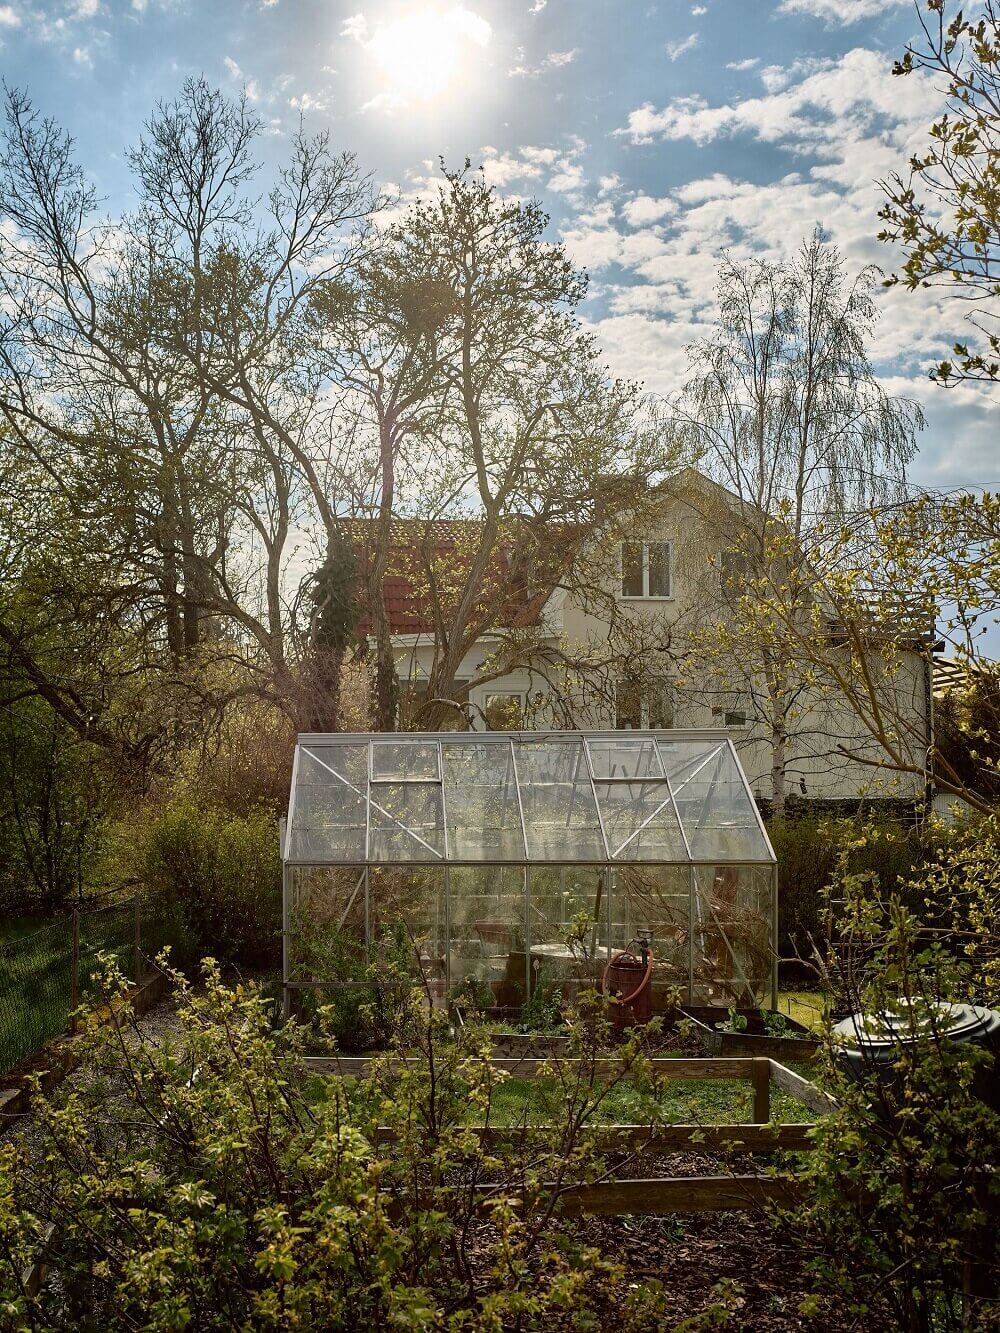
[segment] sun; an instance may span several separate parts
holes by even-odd
[[[409,8],[397,17],[376,27],[367,45],[378,69],[385,93],[401,102],[427,102],[439,97],[448,91],[463,71],[476,48],[484,48],[491,38],[490,24],[477,14],[460,5],[445,7],[421,5]]]

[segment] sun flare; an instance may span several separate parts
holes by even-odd
[[[476,49],[486,47],[492,34],[488,21],[461,5],[446,7],[421,5],[407,10],[395,18],[376,27],[367,45],[378,69],[384,92],[402,102],[429,101],[439,97],[450,89]]]

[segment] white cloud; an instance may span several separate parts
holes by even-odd
[[[726,68],[732,70],[741,72],[750,70],[759,64],[759,57],[750,57],[733,62],[727,63]]]
[[[92,68],[93,62],[91,55],[87,48],[77,46],[73,49],[72,56],[74,63],[83,68]]]
[[[624,204],[622,211],[627,223],[633,227],[645,226],[663,219],[677,211],[677,203],[671,198],[655,198],[644,195],[639,195]]]
[[[706,6],[698,4],[696,4],[691,7],[691,14],[696,17],[700,17],[708,12]]]
[[[911,5],[911,0],[781,0],[777,13],[800,14],[822,19],[829,25],[849,25],[864,19],[880,17],[886,9]]]
[[[144,13],[147,7],[147,0],[131,0],[131,8],[138,13]]]
[[[546,181],[549,189],[560,193],[568,193],[578,190],[584,183],[584,175],[581,165],[568,159],[563,159],[560,164],[560,169]]]
[[[700,39],[698,33],[692,33],[687,38],[666,43],[665,50],[669,59],[673,62],[699,45]]]
[[[88,19],[93,17],[98,13],[99,5],[99,0],[77,0],[72,11],[72,17],[79,19]]]
[[[546,6],[548,0],[534,0],[534,1],[529,8],[528,13],[532,15],[540,13]]]
[[[237,62],[230,57],[226,56],[223,61],[224,65],[231,77],[238,80],[243,77],[241,69]]]
[[[610,173],[599,178],[599,191],[601,195],[612,193],[618,189],[621,185],[621,177],[616,173]]]
[[[288,104],[292,109],[307,113],[312,111],[325,112],[330,110],[330,101],[325,95],[306,92],[290,98]]]
[[[635,140],[689,138],[700,144],[741,135],[776,144],[789,152],[791,170],[765,183],[743,179],[738,168],[706,172],[664,192],[664,198],[632,193],[615,210],[613,197],[577,192],[578,208],[559,233],[574,262],[592,271],[600,315],[590,321],[615,373],[640,378],[656,393],[670,394],[688,377],[688,346],[712,331],[716,318],[714,292],[720,255],[786,258],[819,223],[843,252],[849,274],[872,262],[890,269],[900,258],[877,241],[880,196],[876,182],[925,146],[927,125],[942,97],[924,75],[888,81],[886,54],[858,49],[826,62],[767,68],[771,92],[717,106],[702,98],[676,99],[663,108],[643,107],[625,131]],[[927,382],[927,370],[963,332],[963,312],[948,292],[935,289],[910,293],[898,288],[877,293],[881,316],[870,344],[873,361],[888,390],[922,400],[932,423],[914,475],[931,485],[1000,484],[1000,458],[995,451],[996,405],[977,393],[945,401]]]
[[[636,143],[647,143],[656,138],[671,140],[691,139],[699,145],[742,133],[795,150],[840,152],[844,141],[867,135],[879,120],[894,124],[925,116],[927,106],[936,100],[928,77],[915,74],[904,80],[887,80],[885,55],[858,47],[837,59],[810,65],[812,72],[768,95],[713,107],[701,95],[678,98],[659,109],[648,103],[630,113],[627,127],[621,131]]]
[[[363,13],[358,12],[345,19],[341,27],[340,36],[364,43],[368,38],[369,32],[367,18]]]
[[[15,28],[20,26],[21,22],[20,16],[11,5],[0,5],[0,27],[7,28]]]
[[[579,53],[579,48],[574,48],[569,50],[552,52],[545,56],[539,64],[533,66],[525,63],[524,49],[519,47],[515,54],[516,64],[508,70],[508,77],[524,77],[533,78],[538,77],[548,70],[565,66],[572,62]]]

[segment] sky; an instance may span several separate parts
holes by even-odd
[[[279,164],[301,115],[310,129],[328,129],[335,147],[352,150],[380,184],[410,196],[428,188],[440,158],[457,167],[468,157],[506,194],[538,197],[551,217],[550,233],[591,276],[584,317],[594,328],[613,370],[666,395],[684,383],[689,345],[713,327],[715,280],[721,253],[778,257],[792,253],[817,224],[842,249],[852,273],[871,263],[890,271],[900,254],[878,241],[879,182],[924,146],[943,99],[927,75],[893,79],[891,63],[918,29],[913,0],[468,0],[12,0],[0,4],[0,74],[74,134],[79,156],[112,214],[133,203],[124,154],[158,99],[171,99],[186,76],[199,74],[232,95],[243,88],[267,124],[259,155],[266,166]],[[944,390],[929,383],[926,370],[967,333],[962,309],[946,292],[884,291],[871,356],[889,391],[919,399],[929,420],[911,478],[935,489],[1000,485],[999,393],[966,385]]]

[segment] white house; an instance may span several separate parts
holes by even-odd
[[[711,668],[685,647],[694,626],[701,632],[728,612],[723,588],[734,558],[716,514],[736,498],[690,467],[661,488],[651,517],[608,555],[602,595],[583,598],[554,583],[527,597],[504,626],[478,640],[465,657],[456,678],[455,726],[512,730],[566,726],[723,728],[732,735],[753,788],[762,799],[771,796],[774,747],[766,696],[749,662],[716,661]],[[886,670],[872,649],[873,671],[882,671],[894,714],[898,717],[896,744],[907,752],[909,773],[884,765],[885,755],[853,708],[829,688],[798,688],[783,767],[787,793],[808,799],[855,800],[863,795],[912,802],[925,797],[928,781],[924,768],[933,725],[932,682],[926,651],[907,651]],[[435,661],[436,644],[432,621],[421,609],[419,596],[397,569],[382,584],[406,709],[420,699]],[[588,690],[586,661],[598,658],[595,648],[612,637],[612,619],[618,634],[634,635],[643,651],[619,656],[618,679]],[[500,678],[478,679],[504,639],[528,631],[536,651]],[[560,656],[581,661],[580,701],[570,715],[550,662]],[[452,540],[459,525],[442,524],[441,542]],[[407,542],[407,524],[396,524],[393,542]]]

